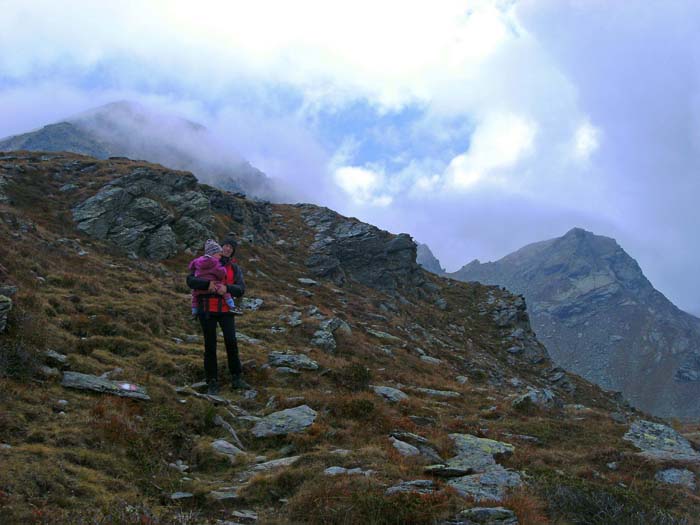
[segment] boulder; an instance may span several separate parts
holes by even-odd
[[[320,329],[315,332],[311,340],[310,344],[311,344],[320,348],[324,351],[328,353],[334,353],[337,347],[336,341],[332,332],[328,330]]]
[[[402,482],[389,488],[385,491],[385,495],[390,495],[398,493],[405,493],[409,492],[421,494],[433,494],[436,490],[436,486],[434,481],[430,480],[414,480],[410,481]]]
[[[217,453],[229,457],[231,460],[241,455],[245,455],[245,452],[226,440],[220,439],[214,441],[211,445],[213,450]]]
[[[560,404],[551,390],[547,389],[536,389],[529,386],[527,392],[516,397],[512,402],[512,406],[517,409],[522,410],[535,406],[542,408],[550,408]]]
[[[440,525],[518,525],[518,520],[514,512],[503,507],[474,507],[474,508],[463,510],[454,518],[440,523]]]
[[[696,463],[700,463],[700,453],[694,450],[687,439],[671,428],[665,425],[644,420],[637,420],[630,427],[623,439],[631,442],[642,451],[641,455],[651,459],[665,461],[684,461]]]
[[[390,437],[393,447],[403,456],[417,456],[421,454],[418,448],[403,441],[397,439],[393,437]]]
[[[252,429],[252,433],[257,437],[265,437],[300,432],[309,427],[316,419],[317,413],[306,404],[296,407],[272,413],[258,421]]]
[[[447,483],[456,490],[460,495],[472,498],[477,501],[491,500],[492,501],[502,501],[506,494],[507,489],[518,487],[522,484],[521,476],[516,472],[508,470],[499,465],[494,465],[484,472],[452,479]]]
[[[434,397],[449,398],[456,398],[461,396],[461,394],[457,392],[451,391],[437,390],[426,388],[419,387],[415,387],[413,390],[421,393],[427,395]]]

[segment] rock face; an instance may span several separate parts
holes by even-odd
[[[631,426],[624,438],[642,450],[642,455],[651,459],[665,461],[684,461],[696,463],[700,463],[700,453],[694,450],[688,441],[673,429],[665,425],[643,420],[637,420]]]
[[[700,418],[700,405],[696,401],[700,396],[700,320],[678,309],[650,284],[636,262],[612,239],[574,228],[562,237],[529,245],[495,262],[483,263],[473,261],[449,276],[461,280],[500,285],[526,297],[533,328],[555,362],[608,389],[619,390],[635,406],[657,415],[690,418]],[[517,353],[520,345],[514,344],[512,353]]]
[[[287,354],[279,352],[271,352],[268,356],[268,362],[271,366],[278,367],[289,367],[298,369],[313,370],[318,370],[319,366],[317,363],[307,356],[302,354]]]
[[[253,435],[257,437],[265,437],[300,432],[304,430],[312,424],[316,417],[317,413],[305,404],[294,408],[288,409],[273,413],[263,418],[255,424],[252,430]]]
[[[114,244],[128,252],[151,259],[167,259],[185,248],[201,253],[204,240],[214,236],[212,229],[214,213],[225,213],[244,225],[249,240],[255,241],[264,236],[265,226],[270,214],[266,205],[249,201],[200,185],[192,174],[172,171],[152,166],[136,167],[128,174],[113,180],[94,195],[73,208],[73,218],[79,230],[94,237]]]
[[[441,266],[439,260],[434,255],[427,244],[417,244],[417,262],[426,270],[439,275],[443,275],[447,272]]]
[[[347,279],[352,279],[366,285],[386,291],[395,291],[406,286],[419,287],[426,283],[416,259],[416,245],[407,234],[394,235],[352,218],[346,218],[327,208],[304,204],[299,206],[302,211],[302,217],[306,225],[315,231],[315,242],[311,245],[309,255],[305,262],[306,266],[314,276],[330,278],[339,286],[343,286]]]
[[[159,114],[134,102],[123,101],[105,105],[64,121],[44,126],[40,130],[10,137],[0,141],[0,151],[26,150],[59,152],[66,151],[103,159],[111,157],[127,157],[133,159],[142,159],[178,170],[192,171],[199,179],[229,191],[242,191],[261,198],[274,199],[278,197],[268,177],[243,159],[222,155],[220,151],[212,150],[213,139],[205,127],[172,115]]]
[[[660,471],[656,473],[655,478],[658,482],[675,485],[680,485],[692,491],[696,490],[696,477],[694,473],[687,469],[678,469],[673,468]]]

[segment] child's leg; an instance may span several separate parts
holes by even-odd
[[[233,299],[229,292],[225,296],[224,295],[225,301],[229,308],[231,309],[235,308],[235,304]]]

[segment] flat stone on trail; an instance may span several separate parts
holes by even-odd
[[[454,518],[441,523],[441,525],[518,525],[518,520],[514,512],[503,507],[475,507],[462,511]]]
[[[149,400],[151,399],[147,394],[145,389],[135,384],[121,381],[114,381],[92,375],[75,372],[67,371],[63,373],[62,386],[69,388],[88,390],[125,397],[142,400]]]
[[[633,423],[623,439],[631,442],[642,451],[640,455],[652,459],[666,461],[682,461],[700,463],[700,453],[694,450],[688,441],[673,429],[665,425],[644,420],[638,420]]]
[[[318,282],[312,279],[308,278],[298,278],[297,280],[300,284],[313,286],[318,285]]]
[[[253,472],[262,472],[274,470],[281,468],[290,466],[300,459],[301,456],[291,456],[256,464],[252,469]]]
[[[317,413],[306,404],[296,407],[269,414],[256,423],[251,432],[257,437],[265,437],[300,432],[309,427],[316,420]]]
[[[696,490],[696,477],[694,473],[687,469],[681,469],[671,468],[657,472],[655,476],[656,480],[665,484],[680,485],[692,491]]]
[[[314,370],[318,370],[319,366],[318,364],[307,356],[302,354],[287,354],[280,352],[271,352],[268,356],[268,362],[271,366],[278,367],[287,367],[299,369]]]

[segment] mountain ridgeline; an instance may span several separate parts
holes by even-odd
[[[459,280],[501,285],[526,297],[534,329],[556,363],[608,389],[619,390],[634,405],[657,415],[696,419],[700,417],[700,319],[680,310],[652,286],[636,262],[613,240],[575,227],[562,237],[531,244],[494,262],[481,263],[476,259],[448,276]]]
[[[57,152],[64,151],[87,155],[100,159],[112,157],[124,157],[158,163],[173,169],[193,172],[200,181],[234,192],[242,192],[258,198],[280,200],[280,196],[269,177],[215,139],[207,128],[197,123],[169,114],[159,113],[134,102],[122,101],[108,104],[33,131],[0,140],[0,151],[15,151],[20,150]]]

